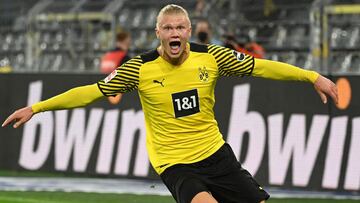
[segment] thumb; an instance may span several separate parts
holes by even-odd
[[[321,91],[317,89],[317,91],[323,103],[326,104],[327,102],[327,96]]]
[[[17,128],[22,125],[22,124],[24,121],[24,119],[16,119],[15,121],[15,125],[14,123],[13,128]]]

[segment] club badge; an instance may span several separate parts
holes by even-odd
[[[206,71],[206,67],[199,67],[199,77],[200,81],[205,82],[207,82],[209,78],[209,75],[207,69]]]

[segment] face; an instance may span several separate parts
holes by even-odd
[[[131,44],[131,37],[129,37],[125,39],[124,42],[124,47],[126,50],[126,52],[129,48]]]
[[[187,42],[188,42],[191,35],[191,28],[189,20],[185,15],[181,14],[168,14],[160,17],[158,22],[158,26],[156,29],[156,33],[157,37],[160,41],[162,50],[164,55],[171,60],[176,60],[180,58],[185,54],[186,46]]]
[[[120,42],[117,42],[117,47],[119,47],[125,51],[129,51],[128,50],[131,45],[131,37],[129,37]]]
[[[196,34],[200,32],[208,32],[210,31],[208,23],[200,21],[200,22],[197,23],[196,26],[195,32]]]

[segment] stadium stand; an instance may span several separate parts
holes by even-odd
[[[113,47],[116,32],[120,30],[127,30],[132,34],[133,42],[130,52],[132,56],[158,46],[154,31],[157,11],[160,7],[174,1],[141,0],[137,1],[127,0],[83,0],[79,1],[71,0],[62,1],[58,0],[31,0],[27,1],[13,0],[0,0],[0,63],[2,67],[9,66],[14,72],[98,72],[101,55]],[[223,34],[230,31],[237,36],[246,35],[264,47],[266,51],[266,58],[287,62],[308,69],[315,69],[324,72],[360,74],[359,56],[359,40],[360,20],[359,13],[328,15],[328,31],[329,53],[325,58],[320,58],[321,54],[325,54],[322,43],[324,39],[321,18],[315,16],[319,13],[323,14],[327,6],[342,4],[358,4],[358,1],[283,0],[261,1],[244,0],[240,1],[224,0],[214,0],[206,1],[206,5],[200,16],[195,12],[196,1],[179,0],[175,2],[185,7],[195,23],[198,17],[206,17],[215,28],[213,35],[219,40]]]

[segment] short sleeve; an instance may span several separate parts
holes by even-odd
[[[215,60],[217,63],[219,70],[219,75],[224,76],[244,76],[251,75],[252,71],[254,67],[254,57],[234,50],[216,45],[209,45],[208,49],[208,53],[209,53],[214,56]]]
[[[143,64],[143,62],[140,56],[138,56],[131,59],[115,70],[102,80],[98,81],[97,84],[102,93],[106,96],[114,96],[120,93],[122,93],[129,92],[138,88],[139,82],[139,74],[140,68]]]

